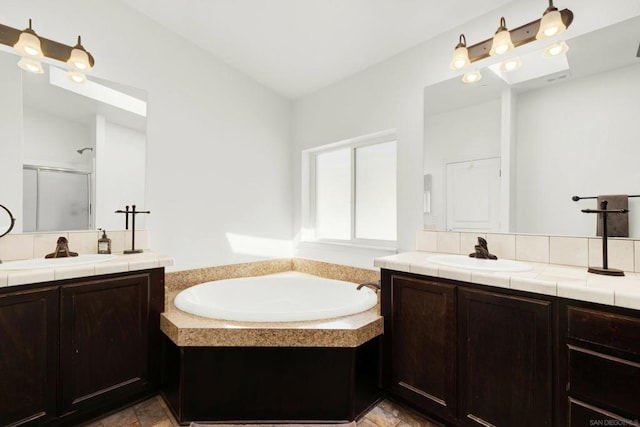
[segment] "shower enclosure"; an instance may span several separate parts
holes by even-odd
[[[23,166],[23,232],[37,232],[63,230],[82,230],[93,229],[91,218],[91,172],[79,170],[28,165]]]

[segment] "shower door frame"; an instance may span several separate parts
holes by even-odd
[[[93,203],[92,196],[92,188],[93,172],[86,170],[67,168],[35,165],[31,164],[23,164],[23,171],[26,169],[36,171],[36,204],[35,229],[31,232],[41,232],[40,227],[40,216],[41,212],[40,199],[40,171],[45,171],[67,173],[82,175],[86,175],[87,181],[87,198],[88,202],[87,217],[87,230],[93,230],[93,211],[92,207]],[[23,199],[24,197],[24,187],[23,189]],[[63,230],[54,230],[57,231],[65,231]]]

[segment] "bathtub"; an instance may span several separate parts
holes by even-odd
[[[329,279],[303,274],[285,274],[221,280],[203,283],[183,290],[176,296],[174,303],[177,308],[188,313],[206,317],[224,320],[256,322],[285,322],[318,320],[350,315],[369,310],[377,304],[377,294],[366,286],[357,291],[357,284],[349,282]]]

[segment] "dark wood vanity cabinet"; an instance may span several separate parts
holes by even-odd
[[[161,334],[159,327],[160,314],[164,307],[164,269],[157,269],[53,282],[43,285],[29,285],[3,289],[0,294],[0,425],[72,425],[133,402],[158,391],[160,382]]]
[[[58,357],[58,288],[48,286],[35,289],[7,288],[0,294],[0,426],[13,425],[17,423],[45,424],[56,417]]]
[[[566,399],[562,409],[567,411],[568,426],[614,425],[619,426],[640,424],[640,316],[637,311],[599,305],[576,301],[565,301],[561,305],[561,329],[567,332],[562,336],[561,367],[560,371],[566,391]]]
[[[553,409],[552,357],[552,305],[549,301],[458,287],[459,327],[458,331],[459,351],[458,369],[459,377],[459,415],[461,424],[473,426],[551,426]]]
[[[453,425],[476,426],[549,426],[553,424],[553,304],[550,300],[524,297],[510,293],[493,292],[475,288],[461,282],[396,272],[382,269],[382,313],[385,319],[385,328],[383,352],[383,384],[391,395],[410,404],[425,413]]]
[[[456,414],[456,298],[454,285],[389,273],[383,275],[382,308],[385,321],[385,335],[384,358],[383,381],[392,393],[426,412],[436,414],[446,419],[453,419]]]

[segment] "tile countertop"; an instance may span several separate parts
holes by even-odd
[[[586,267],[575,267],[553,264],[526,262],[534,268],[526,272],[492,272],[443,266],[429,261],[430,256],[442,255],[442,253],[415,251],[377,258],[373,261],[375,266],[381,268],[492,286],[566,298],[640,310],[640,273],[628,272],[622,277],[607,276],[588,273]]]
[[[173,258],[165,255],[159,254],[149,251],[138,254],[112,254],[117,257],[112,260],[82,265],[53,268],[46,268],[15,270],[8,270],[0,271],[0,287],[14,286],[35,283],[74,278],[141,270],[153,268],[164,267],[173,265]]]

